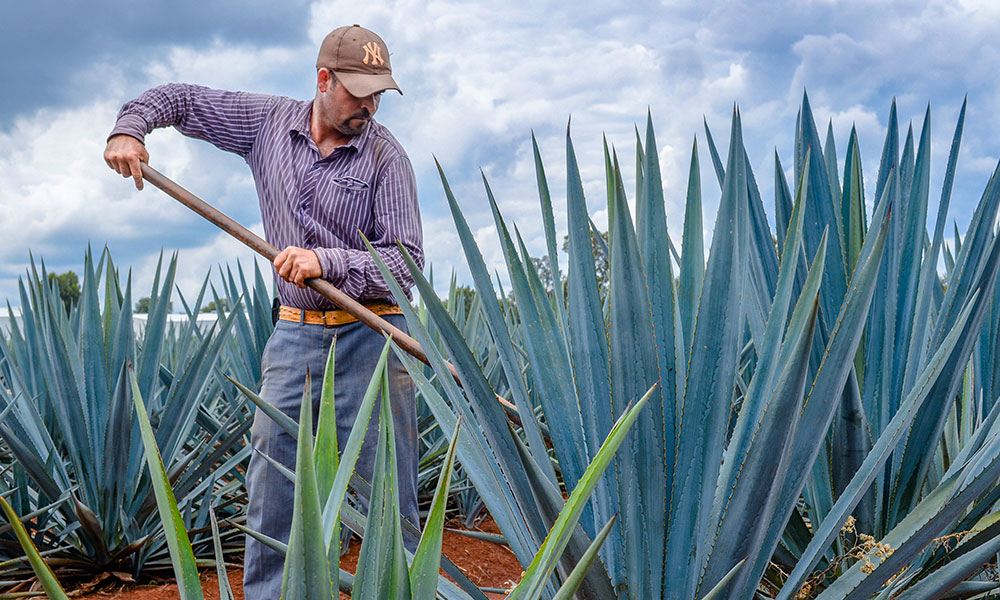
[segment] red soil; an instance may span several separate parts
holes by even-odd
[[[459,566],[473,582],[482,587],[511,588],[522,576],[522,568],[508,547],[473,538],[445,530],[443,542],[443,553]],[[68,595],[83,600],[105,600],[109,598],[117,598],[123,600],[177,600],[179,596],[176,583],[166,583],[141,585],[124,583],[110,576],[102,580],[92,582],[94,586],[83,586],[77,592]],[[207,600],[219,600],[218,580],[214,568],[202,572],[202,585]],[[230,568],[228,572],[229,580],[237,600],[244,600],[242,589],[242,569]],[[356,566],[361,543],[354,542],[342,562],[342,568],[353,573]],[[487,519],[478,530],[494,533],[500,533],[492,519]],[[504,594],[487,594],[488,598],[501,600]],[[350,598],[345,594],[341,594],[341,600]],[[95,585],[101,587],[96,591],[92,591]]]

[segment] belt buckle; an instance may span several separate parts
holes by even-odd
[[[325,327],[332,327],[336,326],[334,310],[326,310],[321,313],[323,317],[323,323]]]

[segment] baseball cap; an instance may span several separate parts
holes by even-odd
[[[394,89],[402,94],[400,89],[392,77],[388,50],[383,39],[373,32],[356,24],[338,28],[329,33],[322,42],[317,60],[316,67],[330,69],[351,95],[360,98],[389,89]]]

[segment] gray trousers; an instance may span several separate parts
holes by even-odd
[[[336,336],[335,374],[334,379],[338,442],[341,452],[356,419],[360,404],[385,342],[381,335],[360,323],[331,327],[279,320],[262,356],[263,381],[261,397],[298,421],[307,368],[310,372],[314,421],[318,420],[319,400],[326,361],[331,343]],[[247,527],[283,542],[288,542],[295,485],[258,454],[264,453],[291,469],[295,467],[296,441],[262,412],[257,410],[250,436],[254,447],[246,477],[249,498]],[[401,514],[418,526],[417,488],[418,438],[413,382],[391,350],[388,364],[392,410],[395,432]],[[245,544],[244,593],[247,600],[277,600],[280,595],[284,557],[248,536]],[[379,405],[377,401],[355,472],[371,482],[377,440]],[[403,331],[407,331],[404,316],[388,315],[386,319]]]

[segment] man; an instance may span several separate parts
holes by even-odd
[[[327,352],[336,337],[335,385],[339,443],[343,449],[384,342],[381,335],[349,317],[303,283],[308,278],[323,277],[406,332],[405,322],[394,300],[358,232],[366,235],[408,294],[413,281],[396,244],[398,239],[422,268],[422,236],[414,175],[407,154],[387,129],[372,119],[385,89],[400,89],[392,78],[388,51],[381,37],[357,25],[335,29],[322,42],[317,63],[317,90],[312,101],[175,84],[153,88],[123,106],[104,153],[107,164],[142,190],[140,163],[149,161],[143,137],[157,127],[173,126],[186,135],[202,139],[245,158],[255,178],[266,238],[282,250],[274,261],[275,281],[281,305],[280,317],[264,351],[262,397],[297,419],[307,368],[312,374],[313,410],[317,410]],[[296,442],[259,411],[252,427],[253,454],[247,474],[249,527],[281,541],[288,541],[294,490],[292,484],[259,454],[264,454],[294,468]],[[398,360],[390,353],[390,389],[398,451],[401,513],[416,525],[417,432],[412,383]],[[244,591],[248,599],[272,600],[279,597],[284,557],[248,537],[246,545]],[[373,418],[356,471],[363,477],[371,479],[377,431]]]

